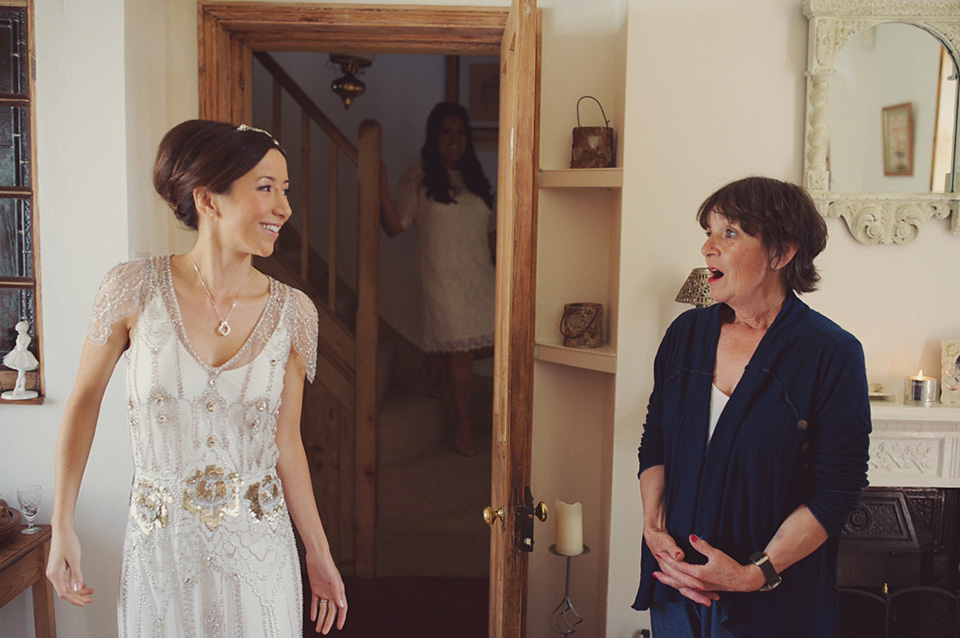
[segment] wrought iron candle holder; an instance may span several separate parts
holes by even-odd
[[[558,553],[555,544],[550,546],[549,550],[552,554],[566,557],[566,573],[564,598],[550,615],[550,626],[556,633],[567,636],[576,632],[576,626],[583,622],[583,618],[577,612],[570,599],[570,575],[571,559],[575,557]],[[583,551],[578,556],[586,555],[590,550],[587,545],[583,545]]]

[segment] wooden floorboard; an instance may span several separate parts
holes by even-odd
[[[347,624],[342,632],[333,631],[328,635],[343,638],[487,638],[488,580],[484,578],[429,578],[397,577],[373,579],[347,579],[345,583],[349,605]],[[315,632],[307,617],[303,638],[314,638],[321,635]]]

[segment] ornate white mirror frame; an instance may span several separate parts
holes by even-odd
[[[955,62],[960,61],[960,0],[803,0],[802,8],[809,21],[809,32],[804,149],[804,185],[815,201],[822,215],[842,218],[855,238],[863,244],[907,243],[915,239],[925,221],[930,218],[946,219],[952,215],[952,232],[960,235],[960,193],[893,193],[831,192],[829,188],[827,123],[830,79],[837,54],[853,34],[882,23],[895,22],[919,26],[940,40]],[[958,175],[957,157],[955,152],[953,174]]]

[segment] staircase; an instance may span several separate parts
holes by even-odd
[[[298,223],[285,225],[272,258],[256,260],[256,266],[265,273],[306,292],[315,302],[321,319],[317,379],[305,388],[301,430],[318,505],[334,557],[343,574],[363,577],[408,576],[487,578],[489,570],[489,531],[480,514],[489,500],[492,414],[492,379],[476,376],[471,398],[479,455],[467,458],[454,453],[445,426],[453,422],[450,401],[429,397],[424,391],[423,354],[379,319],[377,307],[378,278],[380,133],[375,121],[362,123],[357,148],[347,139],[266,52],[253,54],[274,78],[273,131],[291,134],[280,120],[280,97],[292,98],[300,107],[299,204],[295,193],[290,197],[299,210]],[[357,247],[357,286],[347,286],[336,270],[337,254],[337,167],[341,155],[358,166]],[[319,127],[329,139],[330,167],[328,175],[310,174],[310,131]],[[311,183],[327,183],[327,210],[309,210]],[[324,223],[329,241],[322,256],[309,241],[311,224]],[[289,158],[292,173],[297,158]]]
[[[451,445],[452,404],[449,397],[438,399],[427,395],[424,387],[423,354],[408,344],[399,343],[392,383],[379,406],[379,428],[378,515],[376,537],[378,577],[406,576],[487,578],[489,571],[489,529],[483,524],[482,509],[489,502],[492,410],[492,378],[474,375],[471,415],[476,426],[477,456],[465,457],[454,452]]]
[[[344,136],[268,53],[260,51],[252,53],[273,78],[273,131],[285,145],[292,174],[300,187],[290,198],[297,210],[296,223],[287,224],[280,236],[285,239],[270,258],[254,262],[262,271],[310,295],[317,307],[320,322],[316,382],[305,388],[301,428],[317,502],[334,558],[344,573],[367,577],[375,575],[375,525],[376,521],[378,362],[380,320],[378,311],[379,237],[380,127],[370,119],[360,124],[356,147]],[[337,272],[338,256],[346,247],[339,244],[338,224],[342,222],[337,189],[340,157],[356,165],[357,185],[357,210],[345,213],[356,225],[356,285],[349,291]],[[319,129],[329,152],[329,164],[322,172],[311,168],[311,133]],[[299,136],[282,126],[282,99],[292,99],[300,109]],[[325,260],[311,244],[311,227],[321,223],[326,229]],[[315,184],[326,184],[326,207],[311,206],[310,191]]]

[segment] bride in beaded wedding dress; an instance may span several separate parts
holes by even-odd
[[[76,386],[65,409],[58,443],[54,530],[48,573],[60,597],[81,606],[93,601],[93,590],[83,581],[73,520],[78,490],[105,386],[119,357],[125,354],[128,419],[135,467],[124,546],[118,607],[119,636],[248,637],[288,638],[303,635],[300,567],[290,517],[305,543],[312,618],[323,633],[345,622],[347,603],[342,581],[332,559],[317,511],[299,431],[303,381],[316,371],[317,311],[307,296],[258,272],[251,266],[251,254],[269,255],[281,226],[289,217],[286,162],[279,144],[265,131],[196,120],[174,127],[160,143],[154,185],[183,223],[200,231],[191,253],[122,263],[108,273],[97,295]]]

